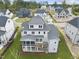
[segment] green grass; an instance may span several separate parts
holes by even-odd
[[[21,23],[26,22],[30,20],[30,18],[18,18],[16,21],[16,22]]]
[[[73,59],[73,58],[68,48],[65,43],[63,35],[59,32],[60,34],[60,39],[61,39],[58,50],[58,53],[54,54],[32,54],[34,53],[30,54],[24,54],[26,55],[22,54],[24,55],[20,54],[22,55],[18,54],[21,52],[21,48],[20,43],[21,33],[19,32],[18,31],[15,39],[11,46],[6,52],[3,57],[5,57],[2,59]]]

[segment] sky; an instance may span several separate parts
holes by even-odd
[[[55,2],[59,3],[59,4],[63,2],[64,0],[23,0],[26,1],[32,1],[41,2],[42,1],[42,2],[46,1],[50,4],[54,3]],[[76,3],[74,4],[79,4],[79,0],[66,0],[67,5],[68,4],[71,4]],[[12,1],[14,0],[10,0]]]
[[[61,3],[65,0],[34,0],[35,1],[38,1],[36,2],[41,1],[48,1],[49,4],[51,4],[55,2],[60,3]],[[79,0],[66,0],[67,5],[68,4],[71,4],[76,3],[74,4],[79,4]],[[26,0],[24,1],[29,1],[27,0]],[[34,1],[33,0],[31,0],[30,1],[31,1]]]

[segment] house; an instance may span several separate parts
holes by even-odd
[[[36,11],[34,15],[35,16],[40,15],[38,16],[43,16],[47,15],[47,11],[43,9],[40,9],[36,10]]]
[[[22,28],[21,35],[22,36],[20,41],[21,41],[22,48],[23,52],[39,52],[52,53],[57,53],[59,41],[59,37],[57,29],[53,24],[46,24],[42,18],[43,17],[38,16],[34,16],[31,21],[27,22],[25,22],[22,24]]]
[[[4,45],[6,45],[10,40],[10,39],[14,33],[15,29],[14,22],[9,18],[5,16],[0,16],[0,47],[1,45],[0,49],[2,47],[3,49]]]
[[[41,8],[42,9],[46,10],[47,9],[46,5],[42,5]]]
[[[21,18],[26,17],[30,17],[31,15],[31,13],[29,9],[25,8],[21,8],[17,11],[16,12],[16,16]]]
[[[1,31],[0,29],[0,49],[2,49],[4,45],[6,45],[7,43],[5,35],[5,31]],[[4,44],[4,43],[5,43],[5,44]]]
[[[54,6],[48,6],[47,9],[50,10],[54,10]]]
[[[79,17],[77,17],[68,22],[66,26],[65,27],[65,33],[72,43],[75,44],[79,45]]]
[[[63,7],[58,5],[57,6],[53,6],[54,10],[54,11],[63,9]]]
[[[71,13],[70,15],[69,10],[65,9],[56,9],[55,17],[58,18],[67,18],[71,17]]]
[[[0,16],[5,16],[11,18],[13,17],[13,13],[8,9],[7,10],[5,9],[1,9],[0,12]]]

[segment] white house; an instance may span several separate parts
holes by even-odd
[[[79,17],[77,17],[68,22],[65,28],[65,33],[69,38],[72,43],[75,44],[79,45]]]
[[[23,52],[39,52],[52,53],[57,53],[58,49],[59,41],[59,37],[57,28],[52,24],[48,24],[44,22],[43,18],[39,16],[34,16],[31,21],[27,22],[25,22],[22,24],[22,28],[21,35],[22,36],[20,42],[21,40],[22,48]]]
[[[13,17],[13,13],[8,9],[7,10],[3,9],[1,10],[0,11],[0,16],[5,16],[11,18]]]
[[[0,38],[1,42],[0,46],[3,46],[3,48],[5,44],[6,46],[6,43],[8,43],[13,34],[15,30],[14,22],[12,20],[5,16],[0,16],[0,35],[1,33],[0,37],[3,37],[1,38]],[[2,43],[3,45],[1,45]],[[6,42],[5,43],[5,41],[6,41]],[[3,42],[4,42],[4,43],[3,44]]]

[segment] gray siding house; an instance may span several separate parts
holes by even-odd
[[[30,17],[31,15],[31,13],[29,9],[24,8],[20,8],[17,12],[16,10],[16,16],[21,18],[26,17]]]
[[[57,29],[53,24],[46,24],[42,18],[43,17],[38,16],[34,16],[31,21],[27,22],[25,22],[22,24],[22,28],[21,35],[22,36],[20,42],[21,40],[22,48],[23,52],[39,52],[52,53],[57,53],[59,41],[59,37]]]
[[[55,15],[56,18],[67,18],[71,17],[71,14],[70,14],[68,9],[56,9],[55,12],[56,12]]]
[[[69,38],[72,43],[75,44],[79,45],[79,17],[77,17],[68,22],[65,28],[65,33]]]

